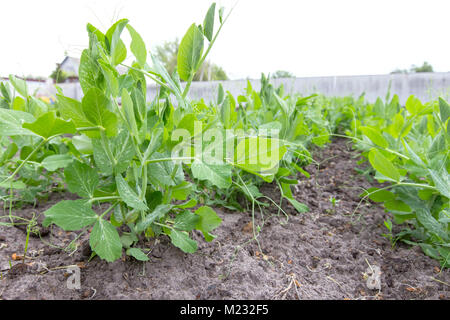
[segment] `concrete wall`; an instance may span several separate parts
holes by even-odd
[[[314,93],[320,93],[330,96],[341,96],[352,95],[356,97],[365,92],[366,101],[374,102],[377,97],[385,97],[391,82],[391,94],[399,94],[400,102],[404,103],[411,93],[423,101],[428,101],[439,96],[450,98],[450,72],[445,73],[391,74],[387,75],[320,77],[276,79],[270,81],[277,87],[284,83],[285,91],[289,93],[294,93],[298,92],[304,95],[308,95]],[[214,100],[217,95],[217,90],[219,83],[222,83],[224,89],[229,91],[235,96],[243,94],[247,85],[247,80],[233,80],[231,81],[194,82],[191,87],[189,95],[191,99],[195,100],[203,98],[207,102]],[[81,89],[78,83],[59,84],[65,95],[77,99],[81,99],[82,95]],[[158,88],[154,85],[148,85],[148,97],[151,98],[155,96]],[[260,87],[260,80],[250,80],[254,89],[259,91]]]

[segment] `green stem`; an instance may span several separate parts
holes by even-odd
[[[101,219],[115,207],[119,202],[115,202],[114,204],[109,207],[106,211],[101,214],[101,216],[99,216],[99,219]]]
[[[90,203],[92,203],[96,201],[102,201],[115,200],[122,199],[118,196],[107,196],[105,197],[95,197],[90,199],[89,202]]]

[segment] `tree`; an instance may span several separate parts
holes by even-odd
[[[433,67],[425,61],[422,66],[419,67],[413,64],[409,70],[405,69],[397,69],[391,72],[391,74],[404,74],[413,73],[430,72],[434,72],[433,69]]]
[[[161,45],[155,47],[155,55],[163,64],[171,75],[177,67],[177,56],[178,54],[179,42],[177,38],[176,40],[167,42]],[[209,61],[204,61],[204,62],[199,70],[195,75],[193,81],[204,81],[225,80],[229,80],[229,79],[225,71],[219,66]]]
[[[272,78],[293,78],[296,76],[290,72],[283,70],[278,70],[272,74]]]

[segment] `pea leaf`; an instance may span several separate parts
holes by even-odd
[[[109,99],[97,88],[90,88],[85,95],[82,100],[82,109],[87,119],[95,125],[102,127],[105,131],[107,136],[115,136],[117,132],[117,119],[116,114],[108,110]]]
[[[194,178],[201,180],[206,180],[210,182],[214,185],[220,188],[225,189],[230,187],[232,183],[231,174],[232,176],[232,167],[227,164],[209,164],[205,162],[196,160],[192,163],[191,168]]]
[[[82,51],[80,59],[80,63],[78,72],[80,85],[84,94],[85,94],[92,88],[97,87],[97,79],[99,71],[99,67],[96,63],[94,59],[90,54],[88,48]]]
[[[128,250],[127,248],[126,254],[129,256],[133,256],[136,260],[141,261],[149,261],[149,259],[147,255],[139,248],[129,248]]]
[[[393,200],[397,197],[396,196],[395,194],[387,190],[384,190],[373,187],[368,189],[367,191],[360,195],[363,196],[369,195],[369,199],[370,199],[375,202],[383,202]]]
[[[57,94],[57,102],[58,110],[62,118],[66,120],[70,120],[71,119],[77,128],[86,127],[92,127],[96,125],[89,121],[84,114],[82,109],[82,105],[80,101],[64,96],[60,94]],[[98,135],[99,137],[98,131],[94,131],[90,132],[87,131],[83,132],[89,136],[94,135]]]
[[[32,123],[24,123],[22,127],[31,131],[44,138],[48,138],[56,135],[65,134],[75,134],[76,130],[75,126],[71,120],[66,121],[55,116],[57,115],[53,112],[47,112],[40,117]]]
[[[28,135],[32,136],[36,134],[30,130],[22,127],[22,124],[26,122],[32,122],[36,119],[30,114],[25,112],[14,110],[9,110],[0,108],[0,136]]]
[[[216,3],[212,3],[212,4],[208,10],[203,23],[203,31],[208,41],[211,41],[212,39],[214,27],[215,9]]]
[[[399,181],[400,179],[400,174],[396,167],[380,152],[376,149],[372,149],[369,153],[369,160],[374,169],[381,173],[383,175],[395,181]]]
[[[138,62],[142,67],[144,66],[146,62],[147,54],[146,47],[144,42],[139,34],[131,25],[127,24],[126,27],[128,30],[132,39],[130,46],[130,48],[132,52],[136,58]]]
[[[217,216],[216,212],[211,208],[207,206],[202,206],[194,212],[201,217],[196,226],[195,229],[202,231],[206,241],[210,242],[216,237],[212,235],[209,232],[215,229],[221,224],[222,220],[221,218]]]
[[[383,148],[387,148],[389,145],[387,141],[378,131],[373,128],[369,127],[360,127],[360,129],[364,135],[365,135],[375,144]]]
[[[85,164],[78,161],[74,161],[64,170],[64,174],[69,191],[73,193],[77,193],[79,196],[87,198],[92,198],[95,190],[99,182],[99,178],[96,169],[92,168]]]
[[[47,226],[52,222],[66,231],[72,231],[79,230],[83,228],[92,224],[98,220],[98,215],[93,211],[88,203],[84,200],[63,200],[44,212],[45,218],[46,216],[45,223]]]
[[[450,106],[446,101],[441,98],[439,98],[439,103],[441,120],[444,125],[450,116]]]
[[[203,50],[204,42],[202,33],[194,22],[190,27],[181,41],[179,48],[177,59],[177,67],[178,73],[181,79],[187,82],[194,74],[197,69]]]
[[[60,155],[52,155],[45,158],[41,163],[41,164],[46,170],[50,171],[54,171],[58,169],[67,167],[70,163],[72,163],[73,159],[70,155],[66,154],[62,154]]]
[[[450,199],[450,175],[444,170],[440,173],[434,170],[428,169],[428,173],[429,172],[434,183],[436,187],[442,195]]]
[[[136,228],[138,232],[141,232],[147,229],[154,222],[162,217],[166,214],[172,209],[172,205],[162,204],[156,207],[151,213],[146,215],[137,225]]]
[[[148,208],[145,203],[141,200],[139,198],[135,192],[128,184],[124,179],[121,174],[117,174],[115,178],[119,194],[123,201],[129,206],[135,209],[140,210],[147,210]]]
[[[21,79],[18,78],[11,74],[10,73],[9,78],[10,82],[16,91],[21,95],[26,98],[28,95],[28,90],[27,85],[25,80]]]
[[[194,253],[197,249],[198,246],[196,241],[192,240],[186,232],[180,231],[178,231],[174,229],[170,230],[169,236],[171,239],[173,245],[179,248],[183,251],[187,253]]]
[[[179,230],[187,231],[191,231],[196,228],[196,226],[199,220],[200,220],[200,216],[193,213],[187,210],[186,210],[176,216],[175,221],[173,227]]]
[[[99,219],[93,228],[90,237],[90,245],[93,251],[101,258],[109,262],[112,262],[120,258],[122,253],[122,245],[119,234],[114,226],[109,222],[103,219]]]

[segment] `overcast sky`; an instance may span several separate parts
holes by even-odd
[[[298,76],[385,74],[397,68],[407,69],[413,64],[420,65],[425,61],[429,62],[436,71],[450,72],[450,43],[449,39],[450,23],[450,0],[415,1],[411,0],[370,1],[364,0],[239,0],[215,1],[229,9],[237,2],[234,10],[211,52],[210,60],[222,66],[231,78],[258,78],[261,72],[273,72],[277,70],[287,70]],[[89,22],[104,31],[119,18],[128,18],[132,26],[141,34],[149,50],[164,41],[182,37],[192,22],[201,23],[210,4],[211,0],[96,0],[92,1],[44,0],[2,0],[0,8],[1,43],[0,48],[0,76],[11,74],[24,75],[49,76],[56,63],[62,61],[66,52],[72,56],[79,56],[81,51],[88,43],[85,23]]]

